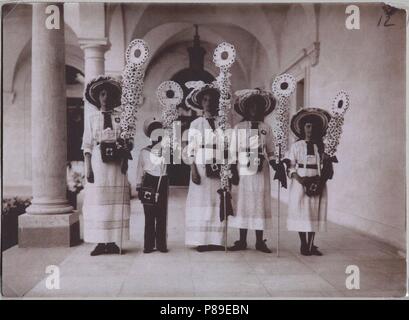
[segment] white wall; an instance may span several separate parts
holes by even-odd
[[[3,78],[4,83],[3,116],[3,174],[6,196],[18,194],[31,195],[31,45],[32,11],[30,5],[19,5],[9,12],[4,18],[3,24],[4,44]],[[77,29],[75,16],[71,14],[67,22],[72,23],[71,27],[65,24],[66,63],[82,71],[84,70],[83,51],[79,48],[78,39],[73,29]],[[82,90],[67,86],[67,95],[81,97]],[[66,13],[73,13],[75,8],[69,5]]]
[[[321,5],[319,20],[319,40],[321,45],[318,65],[310,67],[308,93],[311,106],[327,108],[338,91],[343,89],[350,93],[352,104],[346,116],[344,132],[337,156],[341,162],[335,165],[335,177],[329,184],[329,220],[361,230],[401,248],[405,248],[405,122],[405,96],[404,53],[405,25],[403,13],[393,16],[394,27],[384,28],[376,25],[382,12],[381,5],[361,5],[361,30],[348,31],[345,27],[345,5]],[[183,49],[194,34],[185,27],[198,21],[202,24],[203,38],[208,54],[205,67],[214,73],[210,56],[220,38],[237,45],[240,62],[232,71],[233,90],[258,86],[269,86],[272,76],[279,72],[306,47],[317,39],[313,5],[291,5],[289,9],[285,6],[272,7],[264,5],[248,10],[242,6],[235,8],[224,6],[204,6],[201,11],[193,10],[189,16],[182,11],[157,10],[151,6],[126,4],[123,11],[117,7],[112,16],[108,30],[114,47],[106,54],[106,71],[118,73],[123,63],[120,47],[126,48],[127,44],[119,40],[148,35],[153,47],[156,61],[147,74],[145,92],[147,99],[139,114],[140,126],[146,117],[160,116],[160,109],[155,100],[155,88],[189,63]],[[4,49],[4,103],[3,107],[4,185],[30,186],[31,159],[30,110],[31,93],[29,41],[31,37],[31,10],[29,6],[18,6],[4,21],[5,44]],[[72,30],[67,27],[67,61],[83,71],[83,58],[74,32],[78,31],[78,19],[73,16],[70,22]],[[162,25],[171,28],[164,39],[158,37],[164,33],[154,31]],[[138,141],[137,149],[148,142],[144,137]],[[163,49],[171,45],[176,50],[166,53]],[[124,15],[123,25],[118,25],[121,21],[122,11]],[[135,178],[131,172],[131,181]]]
[[[345,5],[325,5],[321,7],[319,37],[321,45],[319,64],[311,68],[310,89],[310,106],[328,109],[338,91],[345,90],[351,95],[351,106],[345,118],[344,130],[337,155],[339,163],[335,165],[335,175],[333,180],[328,183],[329,191],[329,219],[340,224],[355,228],[377,237],[401,249],[405,249],[405,64],[405,15],[401,12],[392,17],[394,27],[378,27],[377,22],[382,13],[381,5],[361,5],[361,30],[346,30],[345,25]],[[315,36],[314,31],[301,26],[304,14],[300,7],[296,10],[290,10],[282,37],[282,56],[290,56],[312,41]]]

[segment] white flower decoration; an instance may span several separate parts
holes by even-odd
[[[284,74],[277,76],[274,80],[272,85],[272,89],[273,95],[277,98],[284,97],[288,97],[295,91],[296,85],[296,81],[294,77],[292,75],[288,74]]]
[[[214,52],[213,59],[213,61],[217,67],[222,68],[228,68],[235,62],[236,56],[236,51],[233,45],[226,42],[223,42],[217,46]]]
[[[124,106],[121,115],[121,131],[120,135],[122,139],[127,139],[135,137],[137,107],[143,103],[143,99],[142,95],[144,75],[144,64],[146,63],[149,53],[148,45],[142,39],[134,39],[129,45],[126,52],[126,65],[123,71],[122,88],[122,94],[121,101]]]
[[[348,110],[350,103],[350,99],[348,94],[344,91],[340,91],[335,97],[332,104],[331,111],[333,115],[344,115],[347,110]]]
[[[140,66],[144,64],[146,61],[149,55],[149,49],[145,41],[141,39],[134,39],[129,45],[126,52],[126,63],[129,64],[135,64],[136,66]]]
[[[175,106],[179,105],[182,102],[183,98],[183,91],[180,85],[177,83],[173,81],[166,81],[161,83],[157,90],[157,96],[159,101],[161,105],[165,107],[174,105]]]

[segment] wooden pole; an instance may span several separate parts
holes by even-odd
[[[276,253],[277,257],[279,257],[280,231],[280,191],[281,187],[280,185],[280,181],[279,179],[277,183],[278,187],[278,194],[277,201],[278,199],[277,217],[277,249]],[[279,143],[279,153],[278,160],[280,164],[281,158],[281,146]]]
[[[121,220],[121,224],[120,241],[120,255],[122,255],[123,241],[123,229],[124,211],[125,191],[125,183],[126,173],[124,174],[123,172],[123,176],[122,193],[122,203]],[[123,161],[128,161],[124,159],[123,159]]]

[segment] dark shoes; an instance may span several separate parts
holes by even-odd
[[[197,247],[196,246],[196,250],[199,252],[214,251],[225,251],[224,246],[218,245],[201,245]]]
[[[309,246],[305,246],[301,245],[300,250],[301,255],[307,256],[311,256],[311,253],[308,247]]]
[[[311,251],[310,250],[311,254],[311,255],[320,256],[324,255],[318,250],[318,247],[313,245]]]
[[[313,245],[310,251],[308,247],[309,246],[301,246],[300,251],[301,254],[305,256],[309,256],[313,255],[317,256],[321,256],[323,255],[318,249],[318,247]]]
[[[246,250],[247,248],[247,243],[239,240],[234,242],[234,246],[230,247],[228,247],[228,250],[231,251],[235,251]]]
[[[155,249],[151,248],[147,249],[149,248],[146,248],[142,251],[145,253],[151,253],[155,251],[157,250]],[[159,248],[157,249],[159,252],[163,253],[167,253],[168,251],[168,249],[166,248]]]
[[[208,246],[208,251],[224,251],[225,249],[225,247],[220,245],[208,245],[207,248]]]
[[[206,245],[199,245],[201,246],[197,246],[196,249],[198,252],[203,252],[208,251],[208,246]]]
[[[97,256],[103,254],[119,254],[120,252],[120,248],[114,243],[109,243],[107,244],[103,243],[99,243],[90,254],[92,256]]]
[[[119,254],[120,252],[120,248],[114,243],[108,243],[106,246],[106,253],[111,254]]]
[[[106,249],[106,245],[103,243],[99,243],[90,254],[91,256],[95,256],[99,255],[104,254]]]
[[[260,242],[256,242],[256,250],[266,253],[272,253],[272,251],[268,248],[266,244],[266,240],[264,240]]]
[[[234,246],[228,248],[229,251],[235,251],[246,250],[247,248],[247,243],[239,240],[234,243]],[[265,240],[257,242],[256,243],[256,250],[260,251],[264,253],[270,253],[272,252],[267,246],[265,242],[267,241]]]

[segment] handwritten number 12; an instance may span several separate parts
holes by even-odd
[[[382,24],[386,27],[393,26],[396,25],[391,23],[390,24],[388,23],[391,17],[390,15],[386,15],[386,18],[384,24]],[[383,17],[382,14],[378,22],[377,26],[381,26],[380,25]]]

